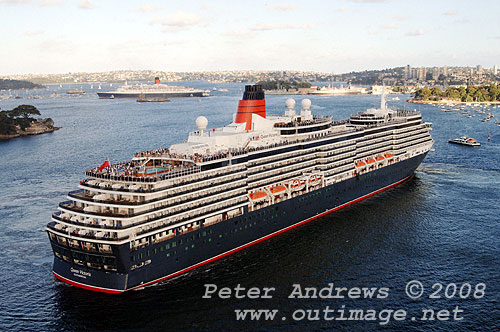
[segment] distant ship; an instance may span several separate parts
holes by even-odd
[[[328,86],[322,87],[319,89],[307,92],[309,93],[307,94],[314,95],[341,95],[362,94],[366,94],[368,93],[368,89],[364,87],[357,86],[353,86],[350,84],[346,87],[342,86],[340,87]]]
[[[145,84],[137,85],[125,85],[118,88],[117,90],[108,92],[97,92],[99,98],[106,98],[110,99],[119,98],[129,98],[138,99],[139,97],[148,98],[161,98],[184,97],[205,97],[210,95],[206,91],[180,86],[173,86],[162,84],[160,83],[160,79],[156,76],[154,85]]]

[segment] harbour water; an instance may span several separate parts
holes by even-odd
[[[0,142],[0,330],[5,331],[302,331],[326,330],[371,331],[500,331],[500,217],[500,128],[495,124],[440,111],[437,106],[405,104],[407,96],[398,101],[389,101],[389,106],[421,109],[425,121],[433,122],[434,151],[429,154],[412,179],[401,185],[162,284],[116,296],[90,292],[65,285],[55,280],[51,272],[53,257],[44,227],[57,206],[83,177],[85,170],[99,165],[108,157],[113,162],[129,159],[136,152],[167,146],[185,139],[188,131],[195,129],[194,119],[201,114],[208,118],[209,128],[222,126],[231,121],[244,84],[213,84],[205,82],[181,82],[182,85],[211,90],[213,86],[227,88],[228,92],[212,91],[214,97],[173,99],[168,103],[138,103],[134,100],[99,100],[89,85],[82,85],[87,95],[67,97],[62,90],[57,98],[48,97],[53,89],[29,93],[42,95],[40,99],[0,100],[0,109],[7,110],[21,104],[34,104],[45,117],[51,117],[61,129],[53,133]],[[343,306],[347,309],[406,309],[409,318],[382,325],[379,321],[293,320],[295,310],[321,310],[328,306],[337,310]],[[387,287],[390,291],[386,299],[294,299],[288,297],[295,284],[322,289],[330,283],[340,287]],[[380,105],[378,96],[359,96],[311,97],[313,112],[344,120],[349,114]],[[271,299],[202,298],[205,292],[204,284],[214,284],[220,287],[275,287],[275,291]],[[430,298],[435,283],[477,286],[480,282],[486,285],[485,296],[461,298],[457,295],[447,299],[443,289],[440,300]],[[458,306],[464,320],[420,321],[421,309],[452,310]],[[278,309],[280,313],[274,320],[236,320],[235,309]],[[448,138],[470,135],[483,144],[479,149],[447,144]],[[287,96],[267,96],[268,115],[282,113]],[[420,299],[411,299],[405,292],[405,287],[410,280],[419,280],[426,289]],[[500,119],[500,108],[490,110]],[[67,85],[63,89],[81,88]],[[297,96],[297,108],[302,97]]]

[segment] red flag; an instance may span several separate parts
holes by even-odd
[[[98,171],[100,171],[104,169],[105,167],[109,167],[110,166],[109,161],[109,160],[107,157],[105,161],[99,168]]]

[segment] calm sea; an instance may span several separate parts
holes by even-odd
[[[209,128],[222,126],[230,122],[241,95],[242,84],[213,84],[205,82],[184,82],[185,85],[212,90],[213,86],[227,88],[229,92],[213,91],[214,97],[174,99],[169,103],[137,103],[133,100],[99,100],[90,85],[53,86],[46,90],[20,92],[21,99],[0,101],[1,109],[10,109],[20,104],[34,104],[45,117],[51,117],[61,129],[54,133],[0,142],[0,331],[303,331],[326,330],[367,331],[376,330],[399,331],[500,331],[500,128],[494,123],[477,121],[485,116],[474,111],[475,117],[442,112],[435,106],[404,104],[404,95],[400,101],[389,101],[389,106],[421,109],[425,121],[433,122],[434,151],[429,154],[412,180],[390,190],[162,284],[116,296],[94,293],[67,286],[55,280],[51,272],[53,257],[44,227],[68,191],[75,190],[86,169],[99,165],[108,157],[113,162],[129,159],[136,152],[169,145],[186,139],[188,131],[194,130],[196,116],[203,115],[209,119]],[[344,309],[407,310],[407,319],[382,325],[380,321],[309,320],[300,314],[328,308],[339,309],[344,305]],[[288,298],[294,284],[321,289],[334,282],[335,287],[384,287],[390,290],[384,299]],[[311,97],[313,112],[343,119],[352,113],[380,105],[377,96],[344,96],[340,97]],[[276,287],[271,299],[203,299],[204,283],[224,287]],[[279,315],[273,320],[235,320],[236,309],[279,309]],[[464,135],[472,136],[483,144],[479,149],[448,144],[447,139]],[[422,309],[449,310],[449,320],[420,321]],[[268,114],[281,114],[287,96],[267,96]],[[420,299],[411,299],[405,293],[405,287],[410,280],[419,280],[425,288]],[[88,92],[83,96],[67,96],[64,91],[81,88]],[[459,308],[462,321],[453,320],[453,310]],[[428,297],[441,286],[443,286],[436,299]],[[489,110],[500,119],[500,107]],[[55,89],[60,97],[48,98]],[[103,84],[103,90],[116,89]],[[42,99],[27,99],[38,94]],[[487,287],[481,292],[481,282]]]

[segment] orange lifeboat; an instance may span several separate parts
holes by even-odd
[[[384,157],[380,156],[376,156],[378,157],[374,158],[378,161],[380,161],[384,160]]]
[[[253,200],[258,200],[267,196],[268,195],[264,192],[258,191],[260,192],[255,192],[250,194],[250,198]]]
[[[278,186],[274,186],[270,188],[271,193],[276,195],[281,193],[285,191],[286,189],[286,187],[282,185],[276,185]]]
[[[291,184],[290,187],[292,191],[295,191],[303,189],[305,182],[301,181],[298,179],[293,179]]]
[[[366,165],[365,162],[361,162],[363,161],[359,162],[356,162],[355,165],[357,167],[361,167]]]
[[[371,158],[369,158],[366,160],[367,164],[370,164],[375,163],[375,159]]]
[[[393,154],[386,153],[385,155],[384,153],[385,158],[392,158],[393,156]]]
[[[321,177],[315,174],[313,175],[309,178],[309,183],[315,183],[319,181],[320,181]]]

